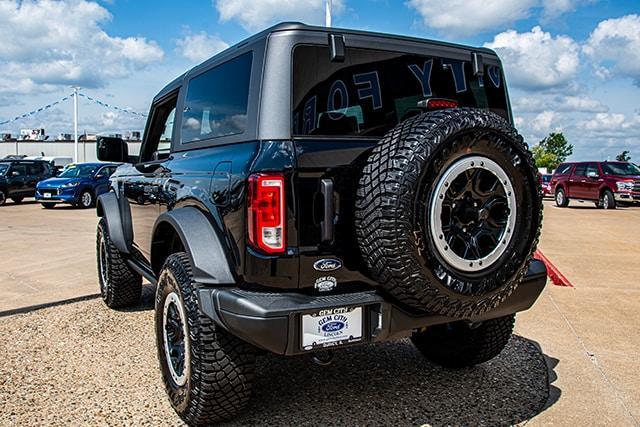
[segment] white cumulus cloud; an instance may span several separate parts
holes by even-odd
[[[596,28],[591,34],[584,47],[584,52],[600,65],[595,72],[601,77],[607,77],[614,74],[632,78],[636,85],[640,86],[640,16],[633,14],[618,18],[605,20],[599,23]]]
[[[97,3],[83,0],[53,1],[48,0],[34,1],[0,1],[0,92],[19,94],[54,90],[62,86],[76,84],[85,87],[103,87],[112,79],[127,77],[131,73],[163,58],[164,52],[156,43],[143,37],[112,37],[102,28],[103,24],[111,19],[110,13]]]
[[[508,81],[511,85],[530,90],[543,90],[566,86],[571,83],[577,72],[580,63],[579,58],[579,45],[571,38],[563,35],[553,36],[536,25],[530,32],[519,33],[513,29],[496,35],[491,43],[485,43],[485,47],[491,48],[497,51],[503,61]]]
[[[300,21],[310,24],[323,24],[325,17],[325,2],[321,0],[262,0],[258,1],[252,0],[214,0],[213,3],[219,14],[222,22],[236,20],[248,31],[254,31],[282,21]],[[333,0],[333,14],[341,14],[345,8],[345,0]]]
[[[409,0],[406,4],[417,11],[421,17],[425,26],[436,29],[449,36],[464,36],[484,32],[498,27],[502,28],[507,25],[529,16],[530,9],[538,4],[538,0],[451,0],[447,1],[437,0]]]
[[[187,35],[183,38],[176,41],[177,49],[176,49],[181,55],[190,60],[197,62],[205,60],[222,51],[228,47],[229,45],[219,37],[214,35],[210,35],[203,31],[199,33]]]
[[[594,3],[598,0],[542,0],[543,13],[543,17],[548,19],[557,17],[568,12],[571,12],[575,10],[579,7],[590,3]]]

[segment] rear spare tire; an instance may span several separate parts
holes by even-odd
[[[522,138],[508,122],[493,113],[474,109],[450,109],[418,115],[401,123],[385,135],[369,156],[360,180],[356,203],[356,227],[360,249],[371,275],[393,298],[410,308],[462,318],[480,314],[494,308],[508,296],[521,281],[537,244],[541,222],[542,197],[540,193],[533,159]]]

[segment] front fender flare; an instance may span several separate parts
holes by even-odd
[[[219,234],[207,217],[198,209],[194,207],[184,207],[165,212],[160,215],[155,223],[153,231],[154,237],[159,226],[164,223],[168,223],[178,234],[190,260],[194,279],[198,283],[217,285],[232,285],[237,282],[230,266],[223,242]]]
[[[96,207],[98,216],[105,218],[110,239],[119,251],[126,254],[130,254],[130,244],[132,240],[132,231],[129,211],[125,212],[128,216],[127,218],[122,218],[119,201],[116,195],[112,192],[102,194],[98,197]]]

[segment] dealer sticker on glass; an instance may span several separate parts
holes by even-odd
[[[325,309],[311,314],[306,314],[302,316],[302,348],[305,350],[335,346],[356,342],[362,340],[362,307],[342,307],[340,308]]]

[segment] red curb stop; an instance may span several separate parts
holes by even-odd
[[[559,270],[540,250],[535,250],[534,257],[538,259],[544,263],[547,269],[547,273],[554,285],[566,287],[574,287],[571,283]]]

